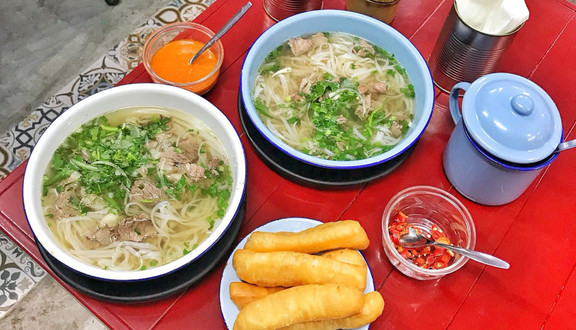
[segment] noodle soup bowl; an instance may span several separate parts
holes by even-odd
[[[48,254],[67,267],[82,275],[101,280],[116,281],[136,281],[160,278],[190,264],[201,257],[215,245],[240,214],[243,201],[246,182],[246,167],[244,151],[238,135],[229,120],[212,104],[200,96],[176,87],[158,84],[134,84],[111,88],[93,95],[79,102],[60,115],[46,130],[37,143],[30,157],[25,171],[23,187],[23,200],[26,217],[38,244],[42,246]],[[113,111],[132,107],[145,107],[164,108],[172,114],[189,114],[208,126],[220,141],[228,157],[232,178],[231,195],[228,201],[228,206],[220,220],[216,222],[212,230],[198,246],[182,256],[165,264],[140,270],[110,270],[83,262],[73,256],[56,241],[45,218],[42,205],[42,192],[43,178],[57,148],[74,132],[82,125],[96,118]]]
[[[241,75],[241,98],[248,118],[262,136],[279,150],[302,163],[329,170],[360,170],[384,164],[391,161],[411,148],[417,141],[427,126],[431,117],[434,103],[434,88],[432,78],[426,62],[414,45],[405,37],[387,24],[368,16],[352,12],[339,10],[322,10],[302,13],[287,18],[270,27],[255,41],[248,53],[243,64]],[[392,54],[399,63],[406,71],[414,88],[415,95],[414,104],[414,118],[406,134],[394,147],[389,150],[365,159],[347,160],[332,160],[310,155],[291,147],[268,128],[259,116],[253,96],[260,67],[268,55],[278,47],[291,38],[309,36],[320,32],[342,33],[360,37]]]

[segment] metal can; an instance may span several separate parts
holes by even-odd
[[[397,10],[398,4],[401,0],[346,0],[346,10],[357,12],[373,17],[388,24],[390,24],[393,20]]]
[[[443,26],[433,51],[428,61],[434,81],[437,87],[448,93],[457,82],[472,82],[480,77],[493,72],[497,66],[502,55],[512,42],[516,34],[522,25],[513,31],[503,35],[492,35],[481,32],[473,28],[464,22],[458,13],[457,5],[454,3]]]
[[[270,17],[277,21],[281,20],[295,14],[307,11],[322,9],[323,5],[323,0],[264,0],[263,5],[266,12]]]

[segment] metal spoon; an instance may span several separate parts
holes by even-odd
[[[251,2],[248,2],[212,37],[189,61],[189,65],[207,49],[218,40],[238,21],[247,11],[252,5]]]
[[[576,140],[571,140],[559,144],[555,152],[559,152],[564,150],[576,147]]]
[[[407,234],[402,235],[399,239],[401,246],[408,248],[416,248],[428,245],[435,245],[443,248],[448,249],[482,263],[499,268],[507,269],[511,266],[507,262],[488,254],[460,247],[445,244],[429,239],[423,235],[418,233],[410,226]]]

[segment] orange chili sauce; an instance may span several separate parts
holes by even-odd
[[[205,50],[190,66],[189,61],[205,44],[199,41],[188,39],[178,39],[170,42],[159,49],[153,56],[150,63],[152,70],[161,78],[173,83],[182,84],[193,83],[207,76],[213,71],[217,64],[218,60],[218,56],[209,49]],[[200,94],[207,92],[215,84],[219,74],[219,70],[205,80],[188,86],[181,86],[191,91]]]

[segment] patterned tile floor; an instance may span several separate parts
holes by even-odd
[[[46,272],[37,264],[13,242],[8,239],[4,234],[0,232],[0,315],[7,313],[10,309],[13,306],[20,300],[45,276]]]
[[[44,102],[36,107],[24,120],[0,136],[0,180],[28,158],[37,140],[52,121],[71,106],[81,100],[100,91],[110,88],[120,81],[124,76],[141,62],[141,49],[146,38],[150,33],[159,27],[172,22],[192,20],[216,0],[171,0],[168,5],[156,12],[156,14],[136,29],[99,59],[90,65],[54,95],[48,96]],[[45,277],[46,272],[0,231],[0,318],[5,316]]]

